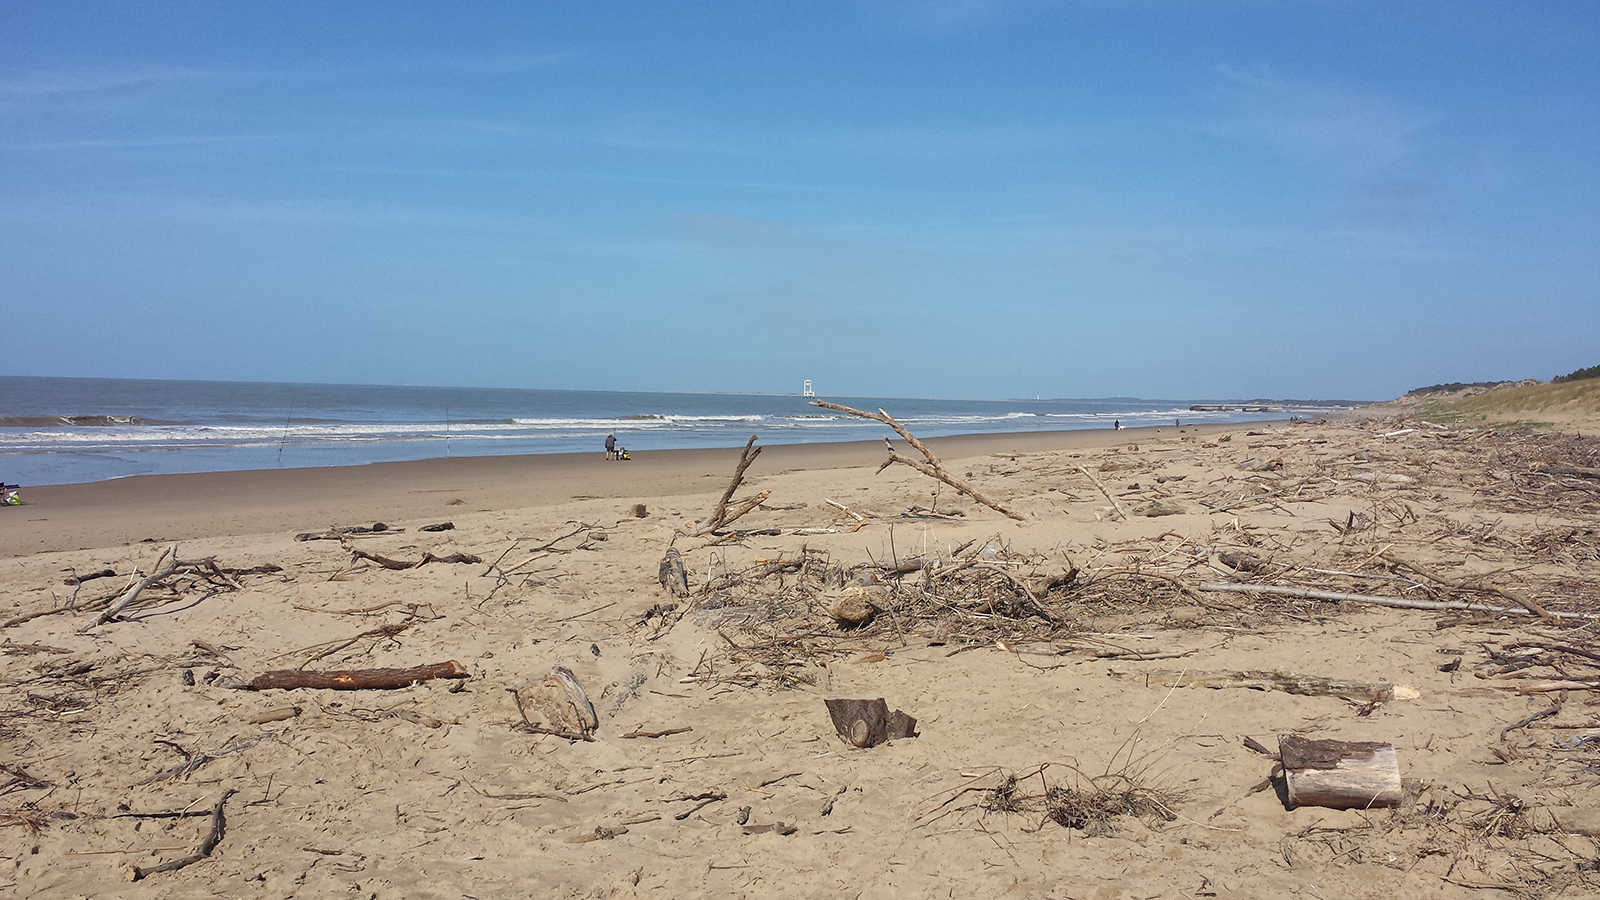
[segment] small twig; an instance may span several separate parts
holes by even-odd
[[[212,811],[211,829],[192,855],[179,859],[170,861],[147,869],[137,866],[130,867],[126,873],[128,881],[138,881],[153,874],[174,871],[208,858],[225,834],[224,804],[236,791],[230,788],[219,798]]]
[[[620,736],[624,739],[651,738],[658,738],[692,731],[692,727],[682,727],[653,732],[639,731],[634,731]]]

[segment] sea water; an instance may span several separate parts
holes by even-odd
[[[88,482],[132,475],[362,464],[439,457],[601,452],[605,435],[613,433],[632,456],[664,449],[741,446],[753,433],[769,444],[871,440],[890,433],[885,426],[814,406],[799,395],[670,393],[61,378],[0,376],[0,481],[30,485]],[[1061,430],[1187,422],[1237,422],[1315,412],[1318,408],[1285,407],[1266,414],[1232,410],[1190,411],[1200,401],[1116,399],[1078,400],[975,400],[826,397],[867,411],[885,408],[917,436]]]

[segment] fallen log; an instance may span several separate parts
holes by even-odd
[[[242,689],[259,691],[273,689],[329,689],[333,690],[394,689],[404,688],[418,682],[436,679],[467,679],[471,675],[454,660],[409,668],[380,668],[356,670],[329,670],[325,671],[279,670],[265,672],[248,682],[235,686]]]
[[[1280,735],[1280,759],[1284,772],[1290,808],[1313,806],[1334,809],[1396,808],[1404,797],[1395,749],[1391,744],[1308,739],[1297,735]]]
[[[1524,608],[1512,608],[1460,601],[1435,601],[1274,586],[1270,585],[1238,584],[1207,582],[1200,585],[1199,590],[1206,592],[1235,592],[1263,594],[1338,602],[1348,602],[1397,608],[1432,610],[1450,610],[1519,615],[1534,615]],[[1558,619],[1595,619],[1600,617],[1594,614],[1554,611],[1547,614]]]
[[[1329,678],[1281,671],[1225,671],[1221,672],[1154,670],[1143,674],[1146,684],[1173,687],[1200,687],[1214,689],[1240,688],[1267,691],[1275,690],[1303,696],[1330,696],[1366,702],[1386,702],[1396,699],[1415,699],[1418,695],[1413,687],[1389,683]]]
[[[1384,559],[1393,564],[1410,570],[1436,583],[1458,590],[1467,590],[1487,592],[1518,604],[1531,613],[1549,622],[1555,622],[1555,618],[1538,604],[1526,598],[1495,586],[1474,586],[1450,579],[1429,570],[1416,563],[1400,558],[1391,553],[1386,552],[1379,555]]]

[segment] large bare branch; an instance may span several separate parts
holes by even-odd
[[[729,504],[742,482],[746,471],[760,453],[762,448],[754,446],[757,436],[752,435],[743,449],[739,462],[730,483],[707,519],[700,523],[692,523],[679,529],[681,533],[692,537],[703,536],[725,526],[754,509],[770,497],[770,492],[763,492],[739,502],[731,510]]]
[[[899,455],[885,437],[889,458],[879,468],[879,472],[893,463],[901,463],[948,485],[977,502],[989,507],[1015,520],[1025,520],[1023,515],[1007,507],[1002,503],[983,494],[969,484],[945,470],[941,462],[933,452],[885,411],[881,409],[873,413],[826,401],[811,401],[813,406],[835,410],[859,417],[880,422],[889,426],[924,457],[925,461]]]

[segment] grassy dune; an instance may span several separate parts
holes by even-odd
[[[1600,378],[1557,384],[1520,384],[1493,389],[1435,403],[1424,403],[1420,412],[1428,419],[1461,422],[1479,422],[1512,425],[1543,426],[1600,425]]]

